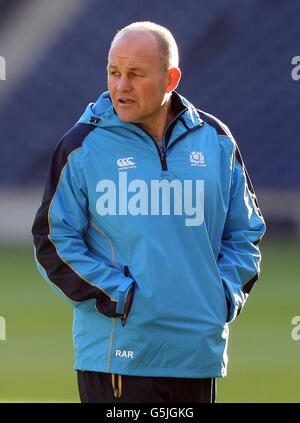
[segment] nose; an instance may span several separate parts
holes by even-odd
[[[130,80],[126,74],[122,74],[119,79],[118,84],[118,90],[121,92],[125,92],[130,91],[131,87]]]

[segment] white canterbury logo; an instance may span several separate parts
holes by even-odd
[[[136,166],[133,157],[129,157],[125,158],[121,158],[117,160],[117,164],[119,168],[119,170],[121,169],[123,170],[133,168],[137,167]]]

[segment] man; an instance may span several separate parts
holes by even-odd
[[[265,225],[250,181],[237,146],[228,128],[213,116],[199,110],[175,91],[181,78],[177,47],[173,37],[167,29],[149,22],[139,22],[130,25],[118,32],[112,42],[108,57],[108,92],[102,94],[95,104],[90,104],[78,122],[60,141],[53,156],[42,203],[34,221],[33,234],[38,268],[49,283],[74,305],[74,321],[75,367],[77,371],[81,402],[214,402],[216,390],[215,378],[227,375],[227,359],[228,325],[239,314],[260,271],[260,255],[258,244],[265,231]]]

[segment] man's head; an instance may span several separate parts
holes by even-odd
[[[178,85],[181,75],[178,65],[178,51],[176,43],[171,33],[165,28],[151,22],[137,22],[122,29],[116,34],[111,44],[108,57],[108,87],[115,110],[119,117],[124,121],[137,123],[148,129],[162,120],[165,114],[171,93]]]
[[[116,33],[112,41],[111,46],[117,38],[124,34],[136,33],[138,31],[145,31],[151,33],[155,39],[161,57],[163,68],[164,66],[165,71],[174,67],[179,67],[179,56],[177,44],[171,32],[167,28],[152,22],[146,21],[144,22],[136,22],[128,25],[123,28]]]

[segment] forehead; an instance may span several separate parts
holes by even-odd
[[[144,31],[135,31],[131,33],[125,33],[116,38],[112,44],[108,57],[108,65],[124,65],[130,67],[136,67],[134,66],[144,67],[151,64],[159,63],[161,60],[161,56],[155,37],[151,34]]]

